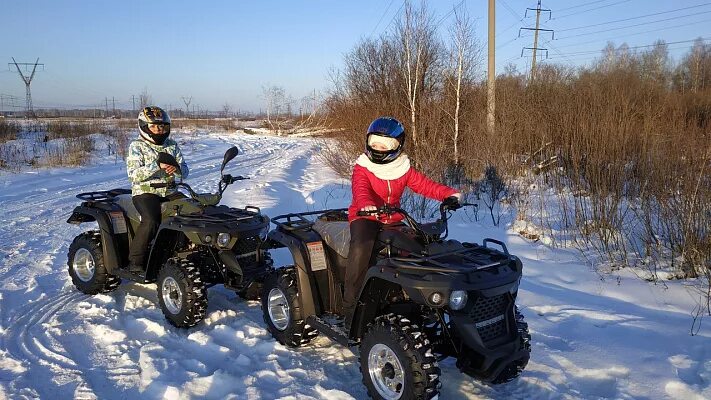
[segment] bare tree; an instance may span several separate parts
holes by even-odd
[[[267,122],[272,130],[276,130],[277,132],[281,132],[282,126],[280,120],[283,110],[288,109],[290,104],[291,98],[287,96],[283,87],[277,86],[263,86],[262,88],[266,104]]]
[[[473,80],[471,76],[476,63],[480,55],[481,50],[474,39],[472,23],[465,11],[455,11],[455,22],[450,31],[451,43],[449,50],[449,55],[450,69],[447,69],[445,80],[454,92],[454,110],[453,114],[448,113],[453,120],[453,135],[452,135],[454,155],[454,163],[459,164],[460,158],[459,145],[460,129],[460,116],[462,108],[462,94],[465,84],[469,86]]]
[[[425,77],[429,69],[436,60],[438,42],[435,37],[434,24],[423,2],[420,8],[416,9],[408,2],[404,10],[404,14],[397,27],[397,35],[401,42],[400,72],[404,81],[408,109],[410,116],[410,131],[416,152],[418,145],[418,124],[419,106],[424,89]]]
[[[682,90],[689,89],[691,92],[696,93],[711,85],[711,45],[704,42],[702,38],[697,38],[690,52],[684,56],[680,64],[677,69],[675,80],[676,85]]]

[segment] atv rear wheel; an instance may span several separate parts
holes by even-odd
[[[101,235],[99,231],[90,231],[78,235],[73,241],[69,248],[68,255],[68,269],[73,283],[77,289],[83,293],[91,295],[110,292],[118,288],[121,282],[120,278],[108,273],[104,263],[101,241]]]
[[[158,301],[164,315],[172,325],[181,328],[188,328],[196,325],[204,318],[207,307],[207,291],[204,284],[201,280],[199,268],[188,260],[176,258],[170,258],[159,271],[157,283]]]
[[[425,334],[417,326],[401,315],[389,314],[379,317],[369,326],[362,340],[360,347],[360,364],[363,377],[363,382],[372,398],[379,400],[412,399],[421,399],[428,400],[437,396],[440,385],[440,369],[433,354],[431,345]]]
[[[519,349],[528,351],[528,355],[524,357],[513,361],[507,365],[504,369],[492,382],[494,384],[499,384],[508,382],[518,377],[523,371],[527,365],[530,357],[530,352],[531,348],[530,343],[531,338],[528,327],[523,315],[516,306],[515,311],[515,315],[518,333],[520,338]]]
[[[262,287],[262,303],[263,317],[268,329],[277,341],[287,346],[298,347],[307,343],[314,337],[318,335],[317,331],[306,324],[302,316],[298,300],[298,291],[296,273],[294,266],[290,266],[275,270],[266,278]]]

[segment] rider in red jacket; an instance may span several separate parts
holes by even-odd
[[[399,214],[375,216],[357,216],[358,211],[373,211],[386,204],[396,207],[400,207],[400,199],[406,187],[431,199],[441,201],[453,195],[458,201],[461,196],[456,189],[434,182],[410,166],[408,155],[402,154],[405,136],[404,128],[400,122],[391,117],[382,117],[373,121],[369,127],[366,137],[366,152],[360,155],[356,161],[352,177],[352,203],[349,209],[350,232],[351,236],[348,267],[345,273],[344,310],[346,325],[350,326],[360,288],[368,268],[373,263],[373,250],[377,236],[383,224],[396,223],[403,219]]]

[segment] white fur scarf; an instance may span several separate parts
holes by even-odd
[[[357,164],[365,168],[375,175],[377,178],[385,180],[394,180],[400,178],[408,172],[410,168],[410,161],[407,155],[403,154],[391,162],[386,164],[377,164],[371,161],[365,154],[361,154],[356,161]]]

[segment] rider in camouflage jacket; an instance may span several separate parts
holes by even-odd
[[[127,172],[132,185],[132,201],[141,219],[129,249],[129,271],[136,273],[142,273],[145,268],[149,243],[156,235],[161,219],[161,204],[165,201],[165,197],[175,192],[175,188],[170,185],[180,178],[185,179],[188,175],[189,171],[177,143],[169,138],[171,121],[167,113],[159,107],[150,106],[144,108],[140,113],[138,118],[139,126],[139,139],[135,140],[130,144],[127,159]]]
[[[132,184],[132,195],[135,196],[146,193],[156,194],[163,197],[175,191],[166,187],[154,188],[150,184],[159,183],[171,184],[181,176],[183,180],[188,176],[189,170],[178,145],[173,139],[167,138],[164,143],[159,145],[149,142],[141,137],[130,144],[127,157],[127,170],[129,179]],[[173,175],[168,175],[164,170],[159,167],[157,154],[161,152],[167,153],[173,156],[180,165],[180,170],[175,172]]]

